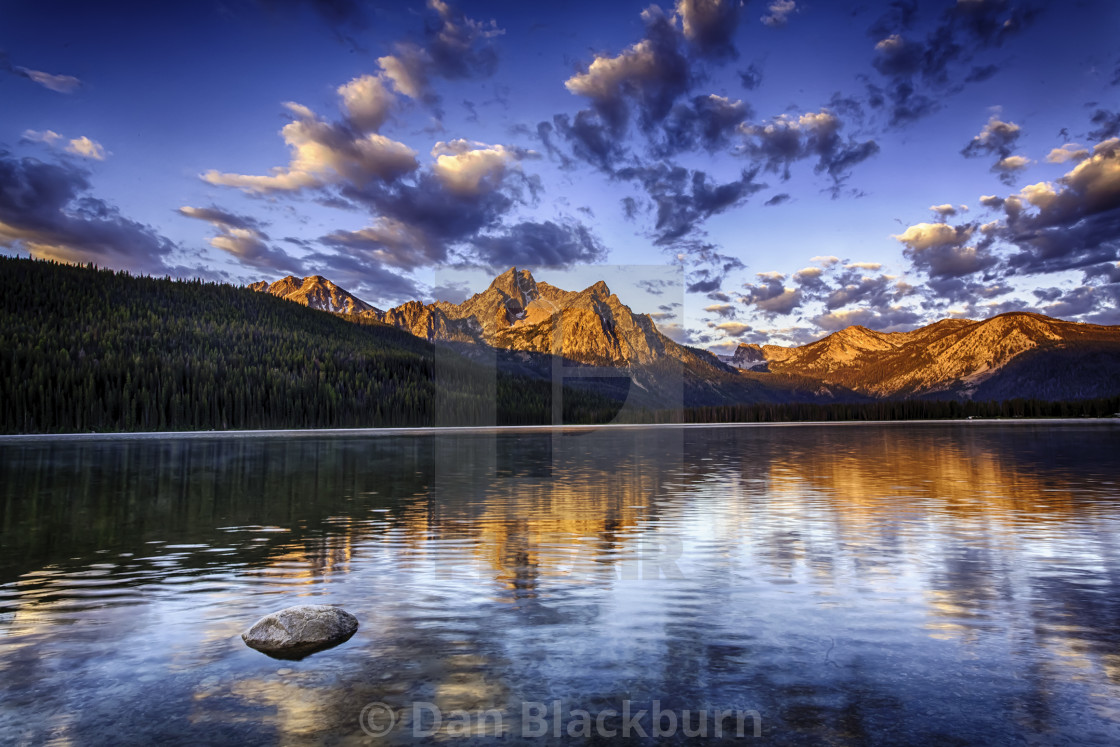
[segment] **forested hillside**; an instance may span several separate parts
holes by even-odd
[[[547,382],[500,375],[448,353],[440,355],[437,387],[434,347],[408,333],[376,322],[355,323],[266,294],[222,284],[141,277],[96,268],[0,257],[0,432],[50,432],[396,426],[493,422],[496,396],[498,424],[551,422],[551,385]],[[565,422],[609,419],[618,405],[592,393],[564,390]]]

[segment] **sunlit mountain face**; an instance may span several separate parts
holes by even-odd
[[[729,355],[741,344],[801,345],[857,323],[877,333],[906,332],[944,318],[984,319],[1013,310],[1102,325],[1120,323],[1120,59],[1115,42],[1120,6],[1104,0],[1068,4],[1015,0],[901,0],[850,5],[783,0],[578,3],[397,2],[241,0],[111,5],[47,1],[6,7],[0,42],[0,251],[146,273],[241,283],[321,275],[379,310],[409,301],[461,303],[509,265],[584,276],[561,287],[585,288],[600,280],[674,340]],[[635,266],[672,268],[669,279],[652,280]]]

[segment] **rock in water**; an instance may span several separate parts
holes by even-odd
[[[351,614],[338,608],[326,605],[301,605],[287,608],[263,617],[241,636],[248,646],[276,658],[287,659],[300,659],[308,655],[337,645],[349,639],[358,630],[358,620]]]

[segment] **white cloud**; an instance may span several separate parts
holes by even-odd
[[[387,118],[394,99],[393,95],[385,86],[380,78],[370,75],[362,75],[339,87],[337,91],[342,100],[342,105],[347,117],[354,125],[367,132],[377,132]]]
[[[1017,155],[1012,155],[1000,159],[993,167],[994,170],[1007,173],[1022,170],[1028,167],[1033,161],[1023,156]]]
[[[289,102],[286,106],[296,119],[283,127],[280,134],[293,151],[289,166],[275,168],[270,175],[247,175],[209,171],[201,177],[211,184],[237,187],[251,193],[265,193],[277,191],[294,191],[345,181],[361,186],[372,180],[390,182],[418,168],[415,151],[404,144],[375,133],[355,136],[346,129],[321,120],[307,107]]]
[[[85,136],[70,140],[66,147],[66,151],[84,157],[96,160],[104,160],[106,157],[106,151],[102,145]]]
[[[971,228],[959,230],[945,223],[920,223],[909,227],[901,234],[891,237],[907,245],[912,249],[920,251],[931,247],[963,244],[971,234]]]
[[[1090,156],[1089,150],[1078,145],[1070,143],[1066,144],[1059,148],[1052,149],[1046,158],[1046,161],[1052,163],[1064,163],[1070,161],[1078,162]]]
[[[786,25],[790,15],[797,11],[795,0],[773,0],[768,8],[768,13],[760,18],[763,24],[772,27],[780,27]]]
[[[751,329],[751,325],[743,323],[731,321],[714,324],[713,328],[718,330],[729,336],[735,337],[743,334]]]
[[[69,153],[94,160],[104,160],[108,154],[101,144],[85,136],[68,140],[62,135],[52,130],[38,131],[28,129],[22,135],[22,139],[25,141],[42,143],[49,146],[56,146],[65,141],[64,150]]]
[[[73,76],[51,74],[22,67],[16,67],[14,71],[48,89],[56,92],[69,94],[77,90],[81,85],[81,81]]]
[[[432,148],[432,156],[437,158],[432,171],[449,191],[464,195],[473,195],[496,189],[509,169],[518,167],[518,162],[523,158],[537,154],[499,145],[492,145],[459,139],[448,142],[439,142]]]

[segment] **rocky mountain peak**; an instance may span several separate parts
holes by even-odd
[[[488,288],[500,291],[523,306],[537,297],[536,281],[528,270],[519,270],[515,267],[510,267],[507,271],[496,277]]]
[[[338,313],[357,313],[374,310],[373,306],[361,300],[322,276],[316,275],[300,278],[293,275],[289,275],[271,284],[263,281],[249,285],[249,289],[267,293],[317,309]]]

